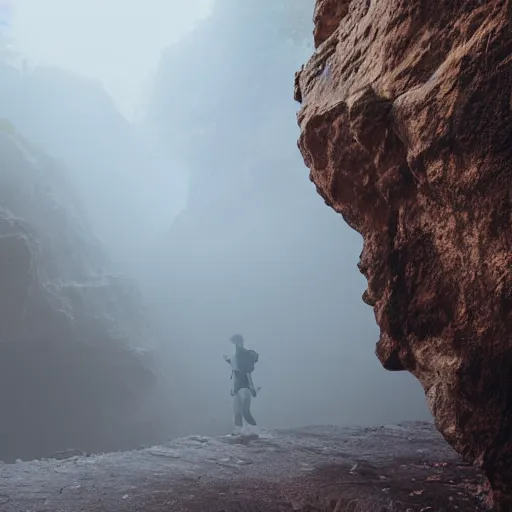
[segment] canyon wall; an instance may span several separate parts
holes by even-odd
[[[8,120],[0,121],[0,296],[0,397],[2,420],[0,424],[0,460],[10,461],[48,456],[62,450],[105,451],[133,447],[145,441],[155,440],[156,430],[165,428],[150,408],[158,386],[158,373],[149,353],[137,349],[145,344],[148,333],[144,308],[136,287],[127,279],[114,274],[101,245],[93,235],[83,208],[70,184],[67,169],[26,140]]]
[[[301,129],[299,147],[321,198],[365,238],[359,268],[369,282],[362,299],[373,307],[381,332],[375,353],[386,369],[410,371],[421,383],[437,425],[448,442],[467,459],[482,467],[490,480],[496,510],[512,510],[512,48],[511,1],[501,0],[406,0],[354,0],[350,1],[318,0],[315,13],[315,54],[296,76],[295,99],[302,103],[298,118]]]

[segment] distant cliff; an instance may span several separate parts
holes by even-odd
[[[172,169],[165,168],[161,159],[157,159],[135,128],[120,114],[112,100],[99,82],[56,67],[39,67],[22,71],[9,67],[0,68],[0,118],[9,119],[26,137],[49,155],[65,164],[67,180],[73,187],[82,203],[93,231],[118,269],[130,272],[139,270],[141,258],[155,235],[164,229],[177,211],[173,205],[177,196],[173,187]]]
[[[0,397],[2,420],[0,424],[0,460],[11,461],[17,458],[31,458],[51,455],[54,451],[69,448],[98,451],[132,447],[151,438],[152,432],[143,432],[142,423],[149,420],[145,403],[153,394],[157,384],[155,369],[148,357],[138,353],[135,348],[146,340],[145,318],[141,300],[135,287],[122,277],[113,275],[100,244],[92,234],[82,207],[63,167],[25,139],[8,120],[1,120],[0,126]]]

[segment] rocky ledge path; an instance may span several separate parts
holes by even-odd
[[[0,510],[8,512],[181,512],[314,512],[426,512],[483,510],[484,493],[480,474],[472,467],[462,462],[430,423],[404,423],[399,425],[365,428],[319,427],[269,432],[257,440],[242,442],[229,437],[209,438],[194,436],[171,441],[167,445],[129,452],[75,457],[64,460],[32,461],[0,466]]]

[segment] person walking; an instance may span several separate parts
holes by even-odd
[[[258,354],[253,350],[245,349],[243,336],[239,334],[235,334],[230,339],[234,346],[234,353],[230,356],[224,355],[224,360],[230,364],[232,371],[231,377],[232,381],[231,395],[233,396],[234,420],[235,425],[232,435],[239,435],[243,433],[244,429],[244,419],[248,426],[247,429],[250,435],[258,435],[257,431],[257,424],[250,410],[252,398],[257,396],[257,392],[252,379],[252,373],[259,358]]]

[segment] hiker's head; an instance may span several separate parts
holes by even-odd
[[[244,341],[242,335],[238,334],[234,334],[230,339],[230,340],[236,347],[240,346],[243,346]]]

